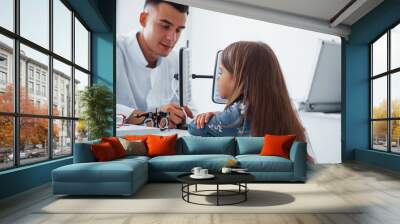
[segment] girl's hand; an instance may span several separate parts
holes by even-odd
[[[216,114],[213,112],[208,112],[200,114],[195,117],[194,122],[196,124],[197,128],[204,128],[204,125]]]

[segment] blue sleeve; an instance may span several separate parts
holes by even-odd
[[[222,112],[218,112],[205,124],[204,128],[197,128],[197,127],[193,120],[188,127],[188,131],[191,135],[202,136],[215,136],[213,137],[222,136],[234,136],[238,135],[238,129],[241,125],[240,119],[241,113],[240,115],[240,110],[237,106],[233,105]]]

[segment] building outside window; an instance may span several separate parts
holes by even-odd
[[[0,170],[9,169],[29,164],[37,163],[61,157],[72,155],[74,141],[87,140],[86,127],[78,122],[79,116],[72,107],[66,107],[79,101],[78,89],[65,88],[66,85],[89,85],[90,82],[81,83],[82,73],[85,80],[90,80],[91,71],[89,69],[90,59],[90,33],[87,27],[77,16],[70,6],[66,2],[59,0],[36,0],[34,1],[18,1],[19,8],[14,8],[14,1],[8,1],[3,4],[12,4],[0,10],[13,9],[10,13],[19,22],[15,30],[4,31],[0,28],[0,84],[4,83],[12,88],[0,89],[0,122],[3,128],[0,137]],[[57,106],[57,98],[63,93],[63,105]],[[19,80],[19,88],[15,88],[14,76]],[[59,79],[64,82],[62,89],[58,84]],[[18,74],[13,74],[15,66],[18,66]],[[18,113],[14,111],[14,105],[21,109]],[[50,89],[50,79],[53,79],[53,89]],[[19,97],[15,98],[15,91],[20,91]],[[79,77],[75,78],[75,74],[79,72]],[[14,61],[13,58],[19,58],[19,61]],[[40,134],[32,136],[33,132]],[[52,98],[54,105],[50,105]],[[71,55],[75,55],[74,61]],[[53,43],[52,48],[49,43]]]
[[[40,84],[36,84],[36,95],[40,96],[39,95],[41,94],[40,89]]]
[[[29,94],[34,94],[34,85],[32,81],[29,81],[28,84],[28,90]]]
[[[7,75],[4,71],[0,71],[0,84],[5,85],[6,85],[7,81]]]
[[[3,54],[0,54],[0,91],[5,91],[5,90],[7,83],[7,65],[8,63],[7,56]]]
[[[29,79],[33,80],[34,78],[34,70],[32,66],[29,66],[29,72],[28,70],[29,78]]]
[[[44,73],[43,72],[41,76],[42,78],[42,82],[44,82],[45,84],[46,80],[46,74]]]
[[[0,67],[5,68],[7,67],[7,62],[8,64],[7,60],[7,56],[3,54],[0,54]]]
[[[36,80],[39,81],[40,81],[40,71],[38,68],[36,71]]]
[[[42,96],[46,97],[46,86],[42,85]]]

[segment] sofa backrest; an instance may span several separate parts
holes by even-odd
[[[75,143],[73,155],[73,163],[80,163],[91,162],[95,162],[96,160],[92,151],[91,150],[91,145],[100,143],[100,140],[94,140],[92,141],[83,142],[79,143]]]
[[[186,136],[178,138],[177,143],[177,154],[186,154],[190,155],[201,154],[220,154],[235,155],[235,147],[236,149],[235,139],[232,137],[203,137],[189,136]],[[76,163],[95,162],[96,160],[91,150],[91,144],[96,144],[100,143],[100,140],[93,140],[95,141],[90,141],[78,143],[75,143],[73,158],[73,162]]]
[[[262,137],[236,137],[236,155],[251,154],[258,154],[260,153],[264,143],[264,138]]]
[[[252,154],[259,154],[263,146],[264,142],[264,137],[208,137],[184,136],[177,139],[177,154],[179,155],[186,154],[190,155],[203,154],[223,154],[235,156],[237,155]],[[74,163],[91,162],[95,162],[96,160],[91,150],[91,144],[95,144],[100,143],[100,140],[94,140],[75,144],[74,153],[73,157]],[[298,142],[294,142],[291,149],[298,147]]]
[[[234,137],[206,137],[188,136],[184,136],[179,138],[177,144],[177,154],[187,154],[191,155],[200,154],[220,154],[235,155],[235,141]]]

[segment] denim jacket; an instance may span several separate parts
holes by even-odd
[[[223,111],[215,113],[215,115],[205,124],[204,128],[197,128],[197,127],[193,120],[188,126],[188,131],[191,135],[202,136],[246,136],[250,135],[250,121],[245,118],[245,112],[246,108],[244,104],[239,100],[234,103]]]

